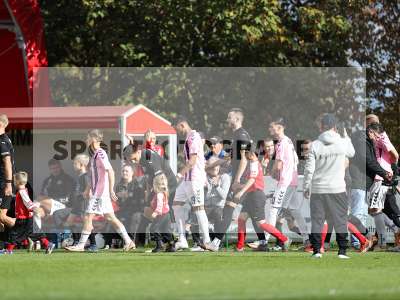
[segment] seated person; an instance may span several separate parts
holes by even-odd
[[[118,199],[119,210],[117,214],[121,221],[126,225],[128,232],[133,240],[136,236],[136,235],[145,204],[145,187],[142,181],[138,181],[134,176],[134,172],[131,165],[124,165],[122,169],[121,179],[115,188]]]
[[[70,198],[75,186],[75,182],[73,178],[69,175],[65,173],[63,169],[60,161],[53,158],[49,160],[48,165],[50,172],[50,176],[45,179],[42,186],[39,198],[41,208],[42,208],[45,215],[53,215],[54,212],[58,210],[63,209],[69,206]]]

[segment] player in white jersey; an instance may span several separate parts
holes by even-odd
[[[283,119],[278,119],[270,124],[269,130],[271,135],[278,141],[275,151],[275,160],[272,172],[273,177],[278,181],[276,189],[273,198],[268,220],[271,225],[275,226],[278,214],[281,209],[288,209],[295,220],[302,236],[305,245],[308,241],[308,235],[306,222],[300,211],[303,198],[297,196],[297,185],[298,175],[297,171],[298,159],[295,148],[291,140],[285,134],[285,125]],[[267,234],[266,238],[268,242],[269,237]]]
[[[103,140],[103,133],[97,129],[92,129],[87,136],[87,146],[92,150],[93,154],[90,161],[90,186],[87,187],[84,194],[85,198],[89,199],[85,215],[83,227],[80,239],[77,245],[64,248],[67,250],[75,252],[83,252],[87,240],[93,229],[92,219],[96,215],[104,215],[105,218],[121,236],[124,241],[124,251],[128,251],[135,248],[135,244],[131,239],[128,234],[125,227],[115,216],[112,204],[112,200],[118,200],[114,191],[114,186],[115,178],[113,169],[108,158],[107,153],[99,146]]]
[[[204,189],[206,182],[205,162],[203,144],[201,137],[197,131],[191,129],[186,118],[182,117],[178,117],[175,126],[177,133],[186,137],[184,148],[185,165],[177,174],[177,178],[180,182],[177,188],[173,204],[173,208],[179,236],[178,242],[175,245],[176,249],[188,249],[188,244],[185,235],[185,228],[189,213],[185,205],[188,202],[197,218],[204,245],[210,244],[208,219],[204,207]]]

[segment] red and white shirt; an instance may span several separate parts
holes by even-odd
[[[167,193],[157,193],[156,195],[155,193],[151,202],[151,206],[154,212],[161,216],[166,214],[169,212],[169,208],[168,199]]]
[[[254,161],[250,161],[245,174],[245,177],[248,181],[248,179],[255,179],[255,181],[251,187],[246,191],[248,192],[252,192],[258,190],[264,191],[264,179],[262,167],[261,163],[257,160]]]
[[[29,196],[28,191],[27,189],[21,189],[17,191],[15,201],[15,215],[16,219],[28,219],[32,218],[33,214],[33,212],[32,214],[33,208],[40,206],[39,205],[32,202]]]

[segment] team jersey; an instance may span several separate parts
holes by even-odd
[[[276,154],[274,159],[282,161],[282,168],[280,171],[278,181],[278,186],[297,186],[298,182],[297,166],[298,162],[298,157],[293,144],[291,140],[285,135],[281,140],[279,140],[275,147]]]
[[[196,181],[200,183],[205,184],[206,182],[205,161],[203,143],[200,134],[193,129],[187,136],[184,146],[184,151],[185,161],[188,162],[190,158],[190,155],[196,154],[197,156],[196,162],[194,166],[185,174],[185,181]]]
[[[378,162],[383,169],[388,172],[392,172],[392,166],[391,168],[392,160],[390,153],[394,148],[394,147],[386,133],[387,132],[383,132],[374,144],[376,157]],[[375,180],[379,180],[381,181],[384,179],[378,175],[376,175]]]
[[[149,142],[147,140],[145,144],[145,149],[148,149],[153,151],[157,153],[162,157],[164,157],[164,148],[162,146],[158,145],[153,145]]]
[[[255,161],[250,161],[248,165],[245,173],[245,177],[247,180],[250,179],[255,179],[255,181],[251,187],[246,191],[248,192],[252,192],[258,190],[264,191],[264,179],[262,167],[261,163],[257,160]]]
[[[27,219],[32,218],[33,214],[32,211],[35,206],[35,205],[31,200],[29,196],[28,191],[27,189],[22,189],[17,191],[15,201],[15,215],[16,219]]]
[[[12,145],[11,141],[8,136],[5,133],[0,135],[0,154],[1,158],[0,167],[0,185],[4,185],[6,180],[5,169],[3,158],[7,156],[11,156],[10,157],[12,168],[12,173],[15,174],[14,152],[14,149]]]
[[[242,128],[238,128],[240,129],[235,130],[233,134],[233,137],[231,141],[231,160],[232,174],[232,178],[235,178],[235,176],[238,170],[241,157],[240,151],[250,149],[250,144],[251,146],[252,141],[250,136],[246,130]]]
[[[151,206],[154,212],[158,214],[156,215],[164,215],[168,213],[169,212],[169,208],[168,199],[167,193],[156,193],[158,194],[154,194],[151,202]]]
[[[98,148],[93,155],[90,161],[90,167],[91,189],[92,195],[97,198],[108,197],[110,196],[108,170],[112,169],[111,165],[106,152],[102,148]]]

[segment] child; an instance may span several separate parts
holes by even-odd
[[[73,161],[73,166],[74,170],[78,173],[78,177],[77,182],[71,201],[72,210],[66,221],[67,226],[75,227],[72,235],[75,246],[79,241],[80,235],[77,231],[75,220],[82,216],[84,214],[85,204],[85,200],[83,194],[85,190],[89,183],[89,180],[87,172],[87,167],[89,163],[89,157],[84,154],[76,155]],[[90,252],[96,252],[97,250],[96,242],[95,237],[95,233],[91,233],[89,237],[90,244],[89,249]]]
[[[26,186],[28,179],[28,174],[25,172],[19,172],[14,175],[14,184],[17,191],[15,201],[15,215],[16,221],[14,226],[10,229],[9,236],[9,242],[7,245],[6,250],[8,254],[12,254],[13,250],[17,243],[22,243],[32,236],[33,232],[33,210],[39,208],[39,203],[33,203],[30,198]],[[46,249],[46,254],[51,254],[55,247],[55,245],[47,240],[47,238],[43,237],[40,240],[42,247]]]
[[[99,129],[94,129],[89,131],[87,137],[87,145],[93,154],[90,161],[90,183],[86,188],[84,196],[89,199],[85,214],[84,223],[80,239],[77,245],[66,247],[66,250],[74,252],[83,252],[86,243],[93,229],[93,218],[97,215],[104,215],[106,221],[110,223],[114,229],[124,240],[124,251],[129,251],[136,248],[134,243],[129,236],[125,227],[115,215],[112,203],[118,199],[114,191],[115,174],[107,155],[107,153],[101,148],[101,144],[103,141],[103,134]]]
[[[249,162],[247,169],[244,175],[246,179],[246,182],[235,195],[234,197],[241,200],[242,204],[242,210],[238,219],[238,234],[237,251],[244,251],[244,246],[246,234],[246,222],[248,217],[252,218],[260,229],[276,237],[283,245],[282,250],[287,252],[290,242],[290,240],[272,225],[266,222],[265,213],[265,201],[266,197],[264,193],[264,182],[262,166],[258,159],[254,149],[245,152],[246,158]]]
[[[151,207],[153,210],[152,217],[154,220],[150,228],[153,238],[156,242],[156,247],[151,251],[154,253],[163,251],[162,242],[167,244],[165,251],[168,252],[175,252],[174,241],[173,236],[171,232],[171,221],[169,212],[170,210],[168,202],[168,183],[167,178],[164,174],[160,174],[154,178],[153,183],[153,197],[151,203]]]

